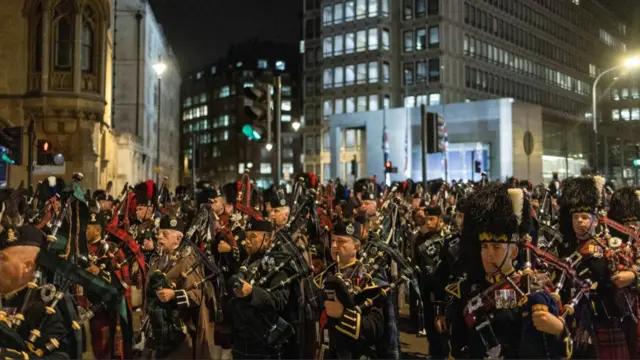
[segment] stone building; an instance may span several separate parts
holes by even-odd
[[[114,181],[115,189],[120,189],[126,182],[133,183],[165,176],[173,188],[179,180],[180,136],[180,70],[171,48],[168,44],[148,2],[140,0],[118,0],[115,4],[114,28],[116,39],[114,50],[114,70],[113,127],[118,132],[117,144],[118,173]],[[159,81],[153,65],[163,62],[166,67]],[[158,152],[161,160],[158,166]],[[158,119],[160,119],[160,127],[158,130]]]
[[[22,126],[26,130],[33,121],[36,139],[46,139],[50,141],[54,151],[65,154],[64,174],[58,175],[68,179],[73,172],[79,171],[85,174],[84,186],[93,189],[105,186],[107,181],[115,175],[115,145],[110,113],[112,41],[112,14],[110,0],[3,0],[0,9],[0,108],[0,122],[2,127]],[[23,140],[23,166],[11,165],[7,171],[8,186],[17,186],[21,180],[27,180],[28,143],[26,133]],[[48,175],[43,174],[33,176],[34,183]]]

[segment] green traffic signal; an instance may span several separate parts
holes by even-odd
[[[10,164],[15,164],[15,161],[13,159],[9,158],[9,156],[5,153],[3,153],[1,159],[6,162]]]
[[[248,137],[249,140],[259,140],[262,138],[259,132],[250,125],[248,124],[247,124],[243,126],[242,131],[243,134]]]
[[[640,167],[640,159],[634,159],[633,161],[633,165],[636,167]]]

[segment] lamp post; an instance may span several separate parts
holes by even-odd
[[[615,66],[602,72],[595,79],[592,88],[592,116],[593,122],[594,144],[594,162],[593,166],[596,173],[598,169],[598,141],[597,112],[597,94],[596,96],[597,85],[599,81],[604,75],[619,69],[623,68],[632,69],[640,65],[640,57],[633,57],[626,60],[623,64]]]
[[[158,82],[158,88],[157,111],[157,123],[156,146],[156,183],[159,187],[160,179],[160,134],[161,112],[161,84],[162,74],[166,71],[167,66],[160,57],[158,61],[152,66],[157,76]]]

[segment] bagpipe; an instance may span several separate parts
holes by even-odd
[[[136,263],[141,276],[141,283],[144,284],[144,280],[146,276],[146,263],[140,246],[129,230],[130,226],[129,214],[132,188],[126,182],[118,199],[118,205],[112,208],[113,214],[110,221],[105,225],[105,232],[119,241],[117,243],[118,249],[113,249],[112,254],[116,254],[119,249],[128,249],[124,253],[129,255],[124,262],[115,264],[116,269],[120,269],[127,264],[132,263]]]

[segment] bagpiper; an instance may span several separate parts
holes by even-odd
[[[37,259],[41,250],[45,252],[47,242],[44,234],[38,229],[30,225],[18,227],[6,227],[0,234],[0,300],[0,356],[4,359],[20,360],[25,359],[71,359],[75,354],[71,344],[67,342],[69,330],[65,325],[63,317],[59,311],[51,311],[56,307],[50,303],[50,299],[44,298],[36,290],[38,286],[42,286],[43,275],[37,264]]]
[[[459,280],[446,286],[446,290],[453,298],[447,309],[450,319],[450,343],[451,355],[455,358],[515,359],[520,358],[532,358],[560,359],[571,355],[569,332],[560,316],[559,305],[550,292],[551,281],[546,273],[516,273],[514,262],[518,255],[518,247],[527,239],[530,217],[530,207],[521,189],[509,189],[509,184],[491,183],[482,187],[471,196],[465,216],[461,242],[461,263],[464,267],[464,274]]]
[[[134,218],[133,224],[129,230],[134,238],[142,247],[147,264],[152,256],[155,248],[157,224],[155,220],[159,221],[161,215],[158,206],[158,190],[156,185],[151,179],[134,186],[133,192],[135,195],[134,201],[131,205],[135,205],[135,213],[131,214]]]
[[[273,226],[270,221],[254,217],[250,217],[246,225],[246,240],[245,245],[249,254],[246,263],[230,281],[234,291],[235,297],[230,300],[228,313],[232,322],[233,358],[238,359],[268,359],[281,358],[290,346],[295,331],[291,324],[293,316],[293,310],[289,303],[291,287],[287,280],[292,273],[288,272],[282,267],[275,266],[275,262],[282,260],[284,254],[277,251],[270,251],[274,239]]]
[[[596,285],[589,293],[589,298],[580,302],[575,312],[576,332],[578,356],[596,357],[600,359],[627,359],[636,357],[637,352],[633,350],[634,356],[630,356],[630,347],[637,342],[636,335],[630,337],[629,322],[635,323],[637,314],[633,304],[637,304],[638,274],[635,264],[636,254],[628,253],[619,238],[610,236],[607,229],[611,225],[603,215],[605,179],[599,176],[582,176],[566,180],[559,199],[560,209],[559,221],[564,243],[569,246],[561,248],[560,256],[575,259],[576,272]],[[621,210],[615,204],[614,213]],[[634,328],[632,333],[637,334]]]
[[[204,285],[202,265],[194,249],[183,241],[185,226],[181,219],[173,216],[163,216],[160,220],[156,254],[151,258],[146,289],[145,320],[142,328],[144,332],[143,338],[145,341],[138,342],[138,349],[144,344],[156,359],[201,359],[209,357],[209,340],[213,335],[213,330],[209,324],[209,310],[208,305],[211,294]]]
[[[270,195],[268,201],[270,205],[270,209],[269,217],[274,224],[276,231],[283,229],[289,217],[290,209],[286,196],[286,189],[282,187],[273,187],[269,193]]]
[[[351,219],[339,219],[334,223],[331,241],[331,257],[335,262],[313,280],[320,290],[324,299],[323,310],[320,319],[320,339],[322,344],[317,359],[364,359],[369,358],[398,359],[399,353],[394,317],[396,313],[391,309],[391,299],[384,295],[388,290],[384,274],[379,273],[372,275],[362,269],[363,263],[358,261],[358,252],[362,243],[365,230],[364,225]]]

